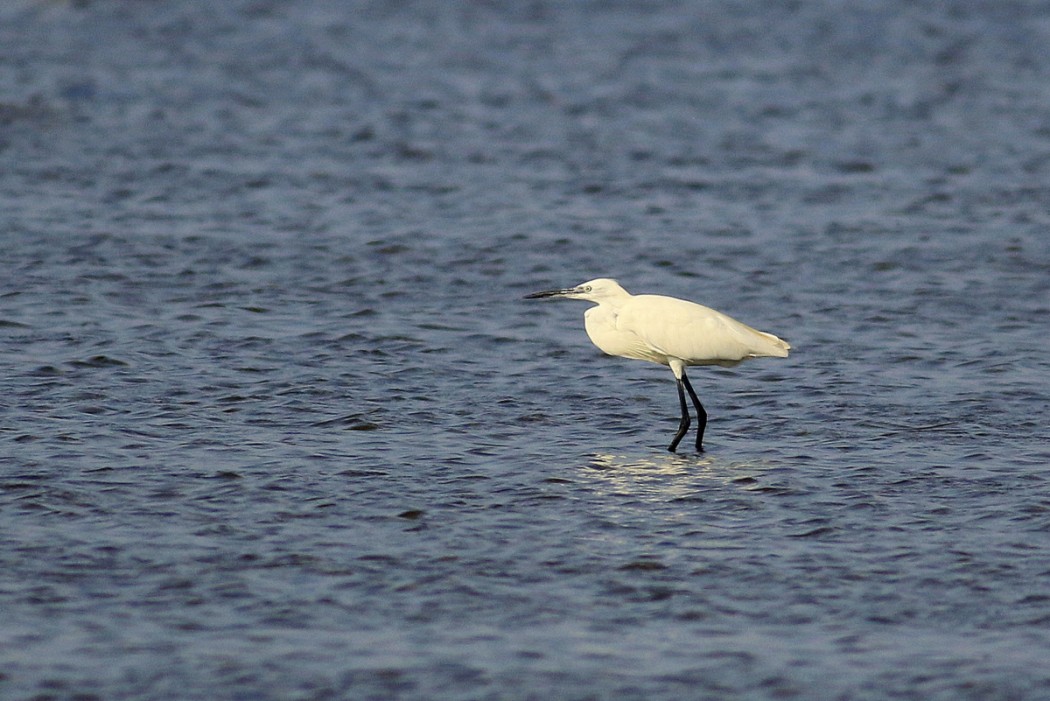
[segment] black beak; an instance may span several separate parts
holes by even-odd
[[[569,290],[549,290],[547,291],[542,291],[529,294],[524,296],[524,299],[533,299],[554,297],[563,295]]]

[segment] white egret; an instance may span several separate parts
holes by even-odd
[[[713,309],[688,301],[661,295],[631,295],[612,279],[599,278],[570,288],[532,293],[525,298],[557,298],[578,299],[596,303],[584,315],[586,332],[595,346],[608,355],[644,360],[669,366],[675,376],[682,415],[678,430],[667,450],[674,452],[691,425],[691,419],[685,396],[687,391],[696,409],[699,426],[696,441],[696,450],[701,451],[707,415],[685,372],[687,366],[710,365],[731,366],[753,357],[787,357],[791,346],[785,341],[771,334],[759,331]]]

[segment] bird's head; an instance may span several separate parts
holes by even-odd
[[[627,292],[614,279],[599,278],[579,284],[575,287],[555,290],[543,291],[526,295],[525,299],[544,298],[556,298],[579,299],[600,303],[604,301],[613,300],[629,296]]]

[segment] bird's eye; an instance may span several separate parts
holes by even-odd
[[[588,285],[584,286],[584,291],[586,292],[590,292],[592,291],[592,287],[591,285]]]

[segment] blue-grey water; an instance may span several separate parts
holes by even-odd
[[[1050,58],[1050,6],[1043,2],[703,2],[431,2],[6,0],[0,10],[0,690],[2,699],[831,699],[1050,699]],[[523,301],[526,292],[614,276],[630,290],[689,297],[791,341],[792,356],[690,373],[711,415],[705,454],[665,451],[679,419],[674,380],[665,367],[601,356],[582,331],[583,303]]]

